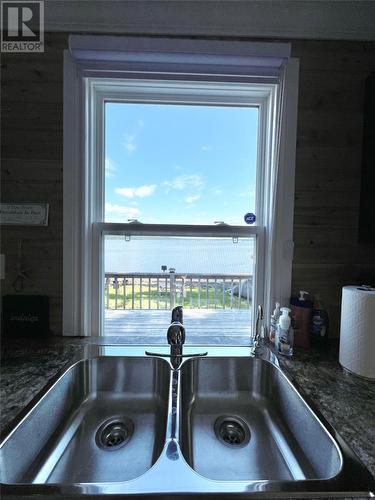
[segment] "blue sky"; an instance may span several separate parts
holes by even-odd
[[[223,221],[229,224],[244,224],[243,218],[246,212],[255,212],[255,182],[258,110],[254,108],[248,108],[117,103],[106,103],[105,151],[106,161],[105,190],[105,220],[109,222],[126,222],[133,217],[144,223],[212,224],[216,221]]]

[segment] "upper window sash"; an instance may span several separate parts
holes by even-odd
[[[85,78],[86,112],[86,145],[87,149],[86,164],[86,174],[89,181],[91,201],[88,205],[92,207],[87,223],[104,222],[104,175],[105,153],[104,141],[105,107],[105,102],[127,102],[173,104],[191,104],[258,107],[259,111],[257,163],[255,210],[257,217],[256,225],[267,226],[268,208],[271,184],[269,177],[273,175],[269,170],[270,160],[267,142],[270,135],[269,127],[272,120],[272,107],[278,85],[261,84],[205,83],[151,80],[147,81],[120,78],[112,79]]]

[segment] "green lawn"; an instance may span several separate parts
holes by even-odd
[[[158,294],[156,289],[152,287],[149,298],[148,286],[143,285],[141,294],[139,285],[134,285],[134,300],[132,297],[132,286],[127,284],[125,294],[125,308],[124,305],[124,288],[122,284],[118,286],[116,307],[116,291],[112,284],[105,292],[105,308],[114,309],[170,309],[170,291],[159,291],[159,307],[158,304]],[[226,290],[223,298],[223,292],[221,288],[216,289],[216,295],[214,287],[209,287],[208,290],[203,286],[200,290],[200,295],[198,287],[191,287],[188,285],[185,290],[183,299],[181,296],[181,292],[177,289],[175,304],[183,306],[188,309],[198,308],[221,309],[249,309],[251,305],[251,294],[249,302],[244,298],[239,299],[237,295],[233,295],[232,302],[230,290]]]

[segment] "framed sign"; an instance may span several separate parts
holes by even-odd
[[[46,296],[30,295],[32,296],[22,295],[5,295],[2,300],[3,309],[2,320],[3,332],[6,337],[26,336],[35,337],[40,337],[48,335],[49,331],[49,298]]]
[[[47,203],[25,203],[21,204],[11,203],[0,203],[0,221],[1,225],[11,225],[34,226],[48,226],[49,204]]]

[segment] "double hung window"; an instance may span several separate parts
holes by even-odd
[[[285,111],[285,57],[270,57],[222,55],[224,44],[179,42],[175,48],[172,40],[158,45],[147,39],[135,55],[133,39],[119,51],[112,39],[104,40],[107,52],[102,50],[101,55],[106,61],[93,61],[96,49],[90,40],[73,37],[71,52],[66,55],[66,91],[70,90],[70,100],[65,109],[65,188],[70,189],[71,202],[67,207],[65,226],[68,231],[65,240],[68,258],[64,268],[64,333],[134,335],[146,327],[156,329],[169,316],[164,313],[179,304],[184,305],[187,328],[208,335],[204,342],[210,343],[209,333],[247,337],[252,333],[254,304],[267,304],[277,296],[277,280],[269,281],[280,265],[277,256],[285,256],[292,238],[277,238],[275,213],[285,195],[279,185],[280,170],[283,160],[280,145],[282,141],[282,116]],[[73,107],[78,104],[82,112],[80,123],[67,128]],[[292,219],[282,221],[290,232]],[[290,285],[290,275],[284,281],[285,291]],[[81,167],[73,171],[73,163],[81,161]],[[246,47],[235,44],[236,50],[246,51]],[[80,274],[71,279],[73,268]],[[291,212],[289,203],[283,213]],[[249,61],[259,66],[249,67]]]

